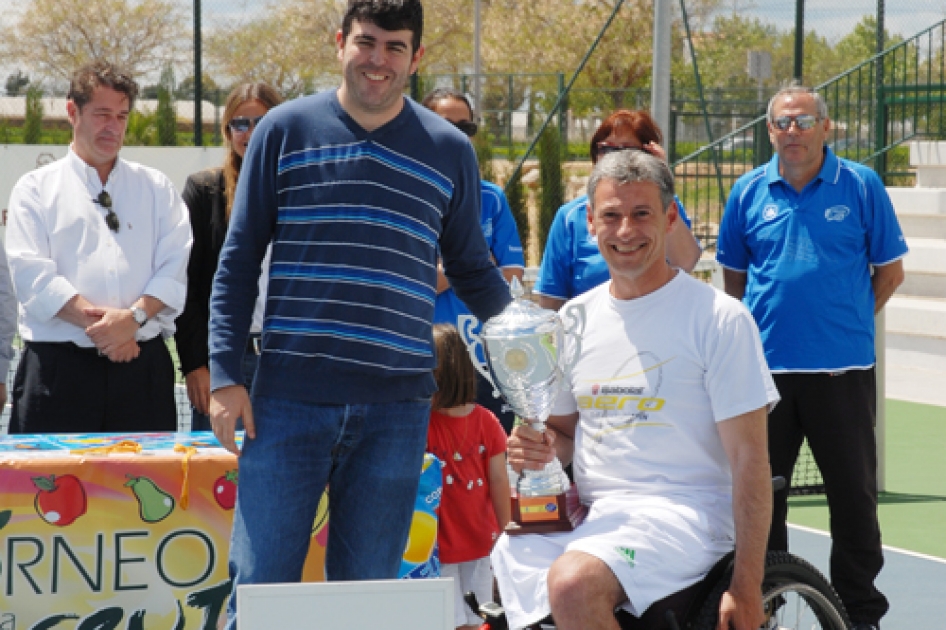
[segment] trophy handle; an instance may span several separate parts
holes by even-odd
[[[476,370],[493,386],[493,396],[498,398],[500,394],[496,386],[491,377],[487,364],[480,361],[477,357],[477,347],[483,350],[483,355],[485,356],[485,349],[481,337],[474,330],[479,323],[478,319],[474,316],[465,314],[459,316],[457,326],[461,337],[465,343],[471,360]]]
[[[572,304],[564,308],[562,316],[565,327],[565,334],[572,337],[574,344],[573,351],[570,356],[566,357],[564,368],[566,374],[569,373],[576,363],[581,355],[582,340],[586,321],[586,314],[584,304]]]

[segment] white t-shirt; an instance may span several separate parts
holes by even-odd
[[[254,307],[250,332],[253,334],[260,334],[262,330],[263,325],[268,287],[269,270],[272,253],[272,244],[270,243],[267,247],[261,266],[262,271],[258,283],[259,287],[257,300]]]
[[[776,403],[779,397],[766,364],[757,327],[742,303],[682,272],[676,277],[655,292],[634,300],[617,300],[610,295],[610,281],[570,301],[563,309],[566,321],[577,306],[584,307],[585,316],[579,361],[570,371],[552,413],[558,415],[580,412],[573,465],[581,499],[588,504],[602,497],[624,494],[663,496],[706,511],[732,524],[732,474],[715,423]],[[566,336],[566,357],[575,351],[576,337]]]

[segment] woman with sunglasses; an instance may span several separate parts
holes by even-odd
[[[609,272],[596,242],[589,234],[586,210],[588,198],[585,194],[559,208],[550,229],[534,291],[539,297],[539,305],[556,311],[568,300],[608,280]],[[590,156],[593,164],[606,153],[623,150],[640,150],[666,160],[666,153],[660,145],[662,134],[654,119],[645,111],[618,110],[605,119],[596,131],[590,142]],[[701,255],[701,248],[689,229],[690,221],[680,200],[676,198],[680,221],[675,221],[666,243],[666,256],[671,265],[689,272],[694,268]]]
[[[265,114],[284,100],[275,89],[264,83],[243,83],[234,88],[226,100],[222,121],[227,152],[223,166],[204,170],[188,177],[182,196],[189,210],[194,240],[188,267],[188,282],[185,309],[177,320],[175,338],[188,395],[192,408],[192,431],[208,431],[212,429],[208,415],[210,395],[210,379],[208,365],[208,340],[209,306],[212,283],[227,230],[242,161],[254,129]],[[260,292],[244,357],[244,379],[247,389],[251,386],[258,359],[262,312],[266,289],[264,272],[260,282]]]
[[[480,225],[494,261],[508,283],[514,277],[522,278],[524,271],[524,260],[522,247],[516,224],[507,200],[501,188],[491,182],[481,181],[481,210]],[[465,94],[450,88],[436,88],[422,100],[422,104],[450,122],[471,139],[477,132],[477,126],[473,119],[472,107]],[[438,293],[435,304],[434,323],[447,323],[459,327],[459,317],[470,313],[451,288],[442,270],[438,269]],[[515,416],[510,410],[504,412],[502,400],[492,396],[492,386],[477,372],[478,385],[476,402],[493,412],[499,419],[507,434],[511,431]]]

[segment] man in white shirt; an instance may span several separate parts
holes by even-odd
[[[20,334],[26,345],[14,379],[10,433],[153,431],[176,430],[173,365],[164,340],[174,332],[173,322],[184,305],[187,262],[192,239],[186,208],[170,181],[160,172],[119,158],[128,119],[139,89],[135,81],[110,63],[99,60],[76,71],[71,81],[67,113],[75,134],[66,157],[21,177],[11,194],[7,232],[8,258],[19,305]]]
[[[510,627],[519,628],[540,622],[550,611],[559,629],[619,628],[613,612],[618,606],[639,617],[654,603],[699,581],[720,558],[735,548],[733,579],[720,601],[719,628],[755,630],[764,622],[761,587],[772,494],[766,443],[766,411],[778,398],[752,317],[742,304],[666,263],[665,240],[678,219],[671,172],[664,161],[640,151],[621,151],[604,156],[595,166],[588,184],[588,221],[612,279],[565,304],[563,312],[583,313],[582,333],[567,335],[565,356],[577,356],[549,418],[547,432],[539,433],[525,424],[514,429],[508,443],[508,460],[515,470],[540,469],[556,454],[564,464],[572,462],[581,501],[590,507],[586,520],[572,532],[500,537],[491,556]]]

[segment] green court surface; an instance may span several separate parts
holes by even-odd
[[[934,406],[888,399],[886,430],[886,491],[881,494],[879,511],[884,544],[919,553],[946,558],[946,407]],[[789,522],[821,530],[827,531],[829,521],[825,496],[802,496],[790,498]]]

